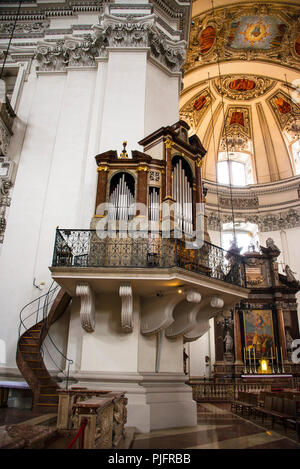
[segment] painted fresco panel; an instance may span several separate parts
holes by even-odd
[[[228,39],[228,46],[234,49],[263,49],[267,50],[272,48],[279,47],[286,29],[286,25],[282,23],[280,19],[274,16],[242,16],[231,24],[231,28]]]
[[[256,358],[271,358],[271,351],[273,348],[273,355],[275,346],[274,337],[272,310],[252,310],[248,311],[244,311],[244,322],[245,344],[247,354],[250,350],[252,357],[254,348]]]

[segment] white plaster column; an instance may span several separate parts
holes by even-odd
[[[113,149],[122,150],[122,141],[127,140],[127,149],[130,151],[138,148],[137,142],[144,137],[145,106],[146,72],[147,49],[110,49],[107,66],[107,76],[103,107],[104,117],[100,131],[99,153]]]

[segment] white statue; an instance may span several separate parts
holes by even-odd
[[[293,274],[296,272],[292,272],[289,266],[287,264],[284,269],[285,275],[286,273],[287,281],[292,282],[298,282],[294,276]]]
[[[226,334],[223,340],[225,344],[225,352],[232,352],[233,348],[233,338],[231,336],[229,331],[227,330]]]
[[[288,351],[292,351],[293,349],[293,339],[289,331],[287,329],[286,334],[286,343],[287,349]]]
[[[266,244],[267,248],[271,249],[273,251],[280,251],[278,247],[275,244],[273,239],[272,238],[268,238],[266,241]]]

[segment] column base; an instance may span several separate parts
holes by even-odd
[[[197,406],[192,397],[192,388],[185,384],[187,377],[180,373],[120,373],[82,372],[76,372],[70,373],[70,378],[76,380],[76,386],[85,387],[92,389],[97,389],[115,391],[125,391],[128,399],[127,412],[127,426],[136,427],[136,431],[142,433],[149,432],[153,430],[180,427],[197,426]]]

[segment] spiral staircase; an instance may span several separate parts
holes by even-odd
[[[57,286],[45,294],[27,305],[22,310],[20,314],[20,319],[19,338],[17,348],[16,360],[18,368],[31,389],[33,396],[33,411],[56,413],[58,406],[58,395],[57,390],[60,388],[57,382],[52,378],[45,365],[43,343],[51,326],[64,314],[71,300],[71,296],[64,290]],[[24,312],[29,309],[30,314],[24,319]],[[29,321],[35,323],[29,327],[25,326]],[[21,332],[25,327],[25,332]]]

